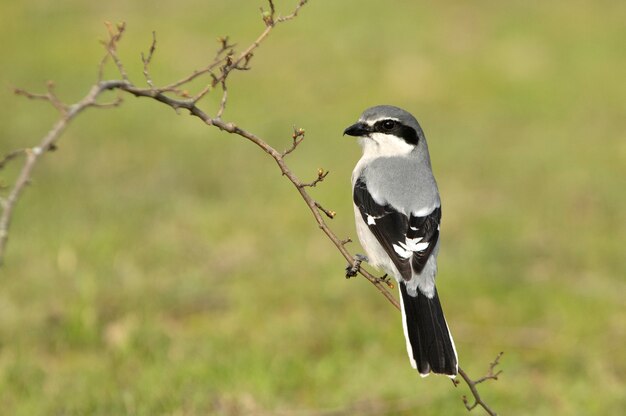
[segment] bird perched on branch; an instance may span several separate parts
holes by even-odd
[[[353,198],[357,233],[360,241],[367,254],[366,260],[372,265],[383,270],[397,279],[400,292],[403,326],[409,358],[412,365],[424,377],[432,372],[455,377],[458,371],[458,360],[454,343],[444,316],[435,285],[441,216],[441,204],[437,185],[433,174],[425,136],[417,120],[407,111],[394,106],[382,105],[366,109],[356,123],[345,129],[343,134],[358,137],[363,153],[352,174]]]

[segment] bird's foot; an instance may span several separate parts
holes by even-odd
[[[383,283],[387,285],[390,289],[392,289],[394,288],[394,284],[389,277],[388,274],[385,274],[384,276],[377,278],[377,280],[379,283]]]
[[[360,254],[355,254],[355,261],[353,265],[348,265],[345,270],[346,271],[345,276],[348,279],[357,275],[360,270],[361,263],[363,262],[367,262],[368,260],[369,259],[365,256]]]

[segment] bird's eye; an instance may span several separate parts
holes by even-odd
[[[381,126],[383,130],[388,131],[392,130],[396,125],[396,122],[393,120],[385,120],[381,122]]]

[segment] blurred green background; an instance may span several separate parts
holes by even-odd
[[[361,149],[341,132],[368,106],[385,103],[403,106],[418,117],[426,133],[444,204],[438,290],[465,370],[479,378],[499,351],[504,351],[501,380],[480,386],[484,398],[501,414],[618,414],[626,408],[626,45],[626,3],[613,1],[508,2],[310,1],[297,20],[278,28],[255,54],[252,71],[232,75],[226,117],[282,149],[288,147],[293,125],[307,129],[305,142],[287,161],[301,179],[313,179],[319,166],[331,171],[325,183],[310,192],[325,206],[339,212],[332,225],[339,236],[354,236],[349,177]],[[89,110],[76,120],[59,142],[59,151],[45,156],[16,210],[5,265],[0,271],[0,402],[6,415],[179,415],[466,414],[460,399],[466,388],[454,388],[446,377],[421,378],[408,366],[399,314],[364,279],[343,279],[345,262],[317,228],[301,199],[264,153],[243,139],[227,135],[152,101],[128,97],[118,110]],[[154,29],[159,42],[153,65],[154,82],[163,86],[211,60],[221,35],[244,47],[263,29],[259,11],[264,1],[42,1],[0,2],[0,102],[0,153],[37,143],[57,117],[50,105],[13,96],[12,86],[43,92],[46,80],[55,80],[60,98],[69,103],[81,98],[96,78],[106,20],[129,24],[119,52],[135,82],[142,84],[140,52],[147,50]],[[3,184],[12,183],[18,163],[0,173]],[[286,15],[296,2],[276,0],[278,9]],[[218,96],[206,99],[204,109],[214,113]]]

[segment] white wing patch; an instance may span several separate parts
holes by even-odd
[[[367,215],[367,224],[370,225],[376,225],[376,220],[377,220],[383,217],[385,215],[377,216],[373,216],[369,214],[365,214]]]
[[[404,243],[400,242],[397,244],[393,244],[394,251],[401,257],[407,259],[411,257],[414,252],[419,252],[427,249],[431,242],[419,242],[423,239],[421,236],[417,238],[406,238]]]
[[[435,209],[440,207],[440,202],[436,201],[433,205],[424,207],[411,213],[414,216],[419,217],[423,217],[431,214]]]
[[[394,251],[401,257],[405,259],[407,259],[411,257],[413,253],[412,252],[407,250],[401,246],[402,245],[400,242],[400,245],[395,244],[393,244]]]

